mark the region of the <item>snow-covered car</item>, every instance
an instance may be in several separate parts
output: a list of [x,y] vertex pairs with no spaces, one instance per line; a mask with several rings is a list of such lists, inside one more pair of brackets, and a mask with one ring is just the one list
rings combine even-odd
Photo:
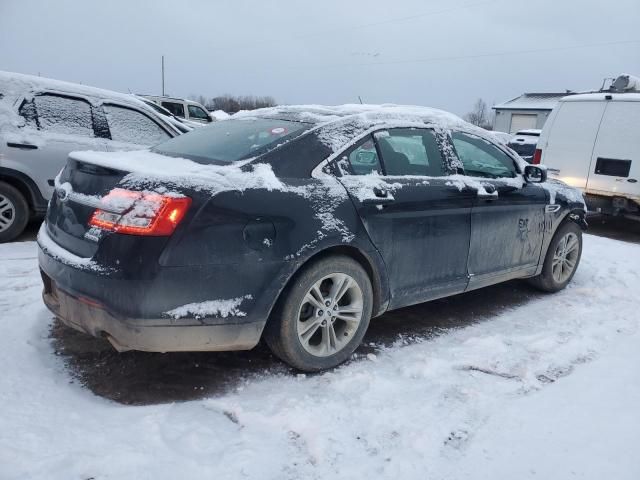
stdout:
[[187,120],[178,118],[165,108],[150,100],[142,96],[134,95],[134,97],[138,99],[154,110],[155,110],[156,114],[161,116],[166,121],[171,124],[182,133],[186,133],[192,130],[196,127],[202,126],[202,124],[188,121]]
[[483,131],[446,112],[421,107],[348,105],[339,107],[279,107],[247,112],[193,131],[144,151],[115,153],[74,152],[56,182],[56,192],[38,236],[45,305],[66,324],[95,336],[105,336],[118,350],[173,351],[206,351],[252,349],[262,337],[277,356],[300,370],[315,371],[335,366],[349,358],[362,339],[371,318],[390,310],[518,278],[527,278],[544,291],[559,291],[571,280],[580,261],[585,210],[581,193],[559,182],[546,183],[546,169],[526,163]]
[[507,144],[507,146],[516,152],[524,160],[529,163],[532,163],[533,158],[539,138],[541,133],[541,129],[525,129],[517,132]]
[[55,177],[65,164],[69,152],[76,150],[117,150],[138,149],[165,141],[182,133],[142,102],[129,95],[40,77],[0,71],[0,242],[10,241],[21,233],[30,218],[42,216],[53,191]]
[[197,102],[191,100],[166,96],[140,95],[143,97],[165,108],[178,118],[183,119],[188,122],[200,125],[206,124],[216,120],[207,110],[204,106]]

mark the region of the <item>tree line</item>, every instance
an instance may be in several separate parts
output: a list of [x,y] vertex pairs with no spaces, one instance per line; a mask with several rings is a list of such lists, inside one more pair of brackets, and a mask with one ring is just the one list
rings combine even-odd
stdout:
[[275,106],[278,104],[273,96],[257,96],[251,95],[237,96],[226,94],[221,96],[213,97],[208,98],[202,95],[191,95],[190,99],[194,100],[204,105],[209,111],[222,110],[227,113],[232,114],[242,110],[251,110]]

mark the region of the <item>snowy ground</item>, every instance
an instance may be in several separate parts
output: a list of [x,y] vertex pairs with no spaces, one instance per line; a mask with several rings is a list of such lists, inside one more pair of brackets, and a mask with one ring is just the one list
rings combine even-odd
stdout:
[[[640,478],[640,331],[640,245],[586,235],[582,263],[571,286],[555,296],[534,296],[482,321],[436,335],[375,347],[375,351],[329,373],[303,377],[279,368],[242,379],[235,386],[210,397],[187,402],[129,407],[97,396],[75,379],[50,337],[51,317],[41,303],[34,242],[0,245],[0,455],[0,479],[245,478],[268,479],[304,478],[493,479]],[[488,294],[486,304],[496,300]]]

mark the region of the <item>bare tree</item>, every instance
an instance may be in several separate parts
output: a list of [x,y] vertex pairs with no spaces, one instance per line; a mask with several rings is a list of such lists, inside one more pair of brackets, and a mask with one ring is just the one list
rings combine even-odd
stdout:
[[277,103],[273,97],[269,96],[254,96],[250,95],[246,96],[234,96],[227,94],[213,98],[210,103],[211,108],[215,110],[223,110],[228,113],[234,113],[240,110],[253,110],[255,109],[269,107],[277,105]]
[[481,98],[479,98],[474,105],[473,110],[465,115],[465,120],[474,125],[484,128],[488,129],[492,129],[492,123],[488,108],[486,102]]

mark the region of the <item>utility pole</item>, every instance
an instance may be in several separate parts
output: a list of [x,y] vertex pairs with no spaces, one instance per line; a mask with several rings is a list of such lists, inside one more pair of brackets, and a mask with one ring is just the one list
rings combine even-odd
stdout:
[[162,55],[162,96],[166,95],[165,94],[165,70],[164,59],[164,55]]

